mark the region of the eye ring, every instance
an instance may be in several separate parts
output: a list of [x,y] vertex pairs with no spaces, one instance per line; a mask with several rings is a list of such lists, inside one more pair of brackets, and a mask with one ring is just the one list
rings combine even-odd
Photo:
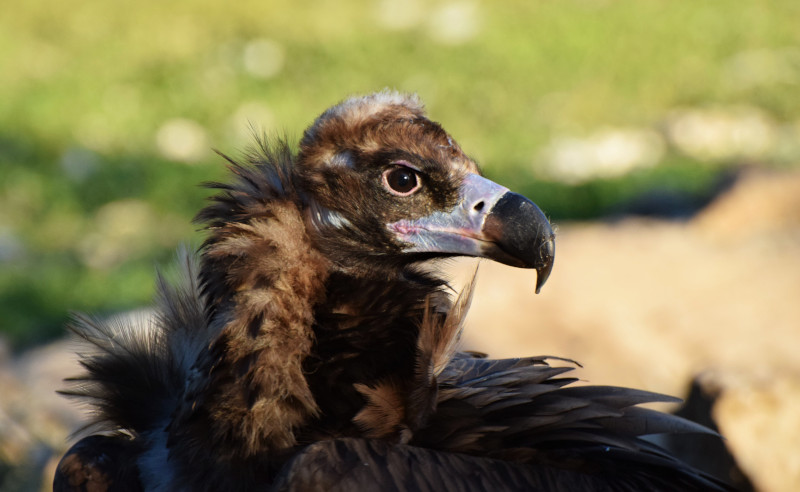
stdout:
[[400,165],[396,165],[385,170],[382,175],[382,183],[385,189],[394,195],[399,196],[408,196],[418,191],[421,187],[421,180],[417,171],[407,166]]

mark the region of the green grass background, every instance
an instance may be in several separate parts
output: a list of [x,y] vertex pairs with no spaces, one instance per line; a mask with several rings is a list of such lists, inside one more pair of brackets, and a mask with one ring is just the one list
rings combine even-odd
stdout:
[[[560,135],[582,135],[607,126],[657,128],[673,108],[745,104],[760,108],[781,124],[793,124],[800,116],[800,58],[781,66],[777,78],[749,85],[731,83],[731,62],[743,53],[769,53],[800,49],[800,1],[711,0],[695,1],[633,0],[546,0],[442,2],[408,2],[396,15],[385,13],[392,1],[290,1],[131,0],[64,2],[32,0],[5,5],[0,20],[0,333],[18,348],[60,334],[70,309],[108,313],[147,304],[152,296],[155,266],[167,266],[179,242],[198,243],[200,236],[189,221],[207,193],[195,184],[225,177],[222,160],[209,151],[193,165],[166,159],[158,150],[155,137],[164,123],[177,117],[193,120],[205,130],[209,146],[236,155],[245,123],[234,117],[244,103],[268,109],[264,120],[253,122],[263,129],[297,138],[316,115],[345,96],[389,87],[419,93],[430,111],[484,167],[487,175],[533,198],[555,221],[606,216],[621,203],[654,189],[671,189],[702,200],[730,163],[700,162],[670,150],[658,166],[619,177],[572,185],[546,180],[537,170],[536,157],[541,148]],[[253,41],[268,38],[284,56],[280,71],[269,77],[257,77],[246,69],[245,54]],[[443,15],[453,7],[469,13],[473,32],[457,43],[440,40],[457,19]],[[92,262],[93,243],[115,236],[118,254],[99,266]],[[405,20],[404,26],[389,28],[387,22]]]

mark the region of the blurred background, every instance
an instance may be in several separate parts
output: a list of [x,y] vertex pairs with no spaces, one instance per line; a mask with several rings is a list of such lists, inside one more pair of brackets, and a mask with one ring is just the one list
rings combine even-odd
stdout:
[[[316,115],[348,95],[389,88],[419,93],[432,119],[441,122],[490,177],[535,200],[559,227],[557,265],[542,295],[534,296],[532,274],[483,263],[466,345],[499,356],[553,353],[583,362],[578,376],[593,383],[627,385],[686,397],[694,380],[738,465],[758,491],[800,490],[800,235],[800,4],[796,0],[673,2],[646,0],[477,1],[471,0],[274,1],[142,0],[55,2],[32,0],[5,7],[0,25],[0,490],[48,490],[55,461],[68,445],[67,436],[80,423],[81,410],[54,395],[63,377],[78,373],[63,332],[70,311],[89,311],[102,315],[146,309],[153,294],[155,268],[168,268],[178,244],[199,245],[201,236],[190,221],[208,193],[197,184],[225,178],[224,164],[212,149],[236,156],[250,142],[253,128],[296,140]],[[463,262],[452,265],[456,278],[473,267]]]

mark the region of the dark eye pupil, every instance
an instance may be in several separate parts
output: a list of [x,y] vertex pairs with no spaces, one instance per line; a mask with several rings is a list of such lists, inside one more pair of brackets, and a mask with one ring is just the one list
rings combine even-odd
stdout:
[[390,187],[395,191],[402,193],[406,193],[417,187],[417,178],[415,173],[407,169],[398,168],[389,173],[387,181]]

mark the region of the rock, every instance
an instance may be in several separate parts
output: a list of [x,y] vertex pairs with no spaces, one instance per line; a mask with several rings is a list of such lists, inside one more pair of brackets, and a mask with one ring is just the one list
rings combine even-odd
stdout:
[[[742,470],[736,458],[732,455],[725,439],[721,436],[705,435],[688,436],[684,435],[672,435],[664,437],[662,444],[680,459],[713,476],[719,477],[731,484],[738,492],[751,492],[755,490],[750,479]],[[718,399],[726,390],[717,373],[710,371],[700,375],[693,380],[684,404],[674,414],[701,424],[715,431],[720,432],[714,413]]]
[[800,417],[800,378],[797,372],[781,371],[769,375],[746,372],[721,378],[721,393],[714,407],[714,417],[743,471],[751,477],[759,491],[793,492],[800,489]]
[[46,476],[44,471],[50,462],[66,450],[68,435],[76,428],[82,413],[54,393],[61,384],[61,379],[67,375],[77,374],[78,367],[65,342],[61,341],[31,351],[17,358],[6,357],[0,368],[0,428],[0,488],[5,491],[29,491],[50,488],[51,478]]
[[694,220],[692,226],[702,234],[714,240],[731,243],[756,239],[775,240],[775,236],[788,236],[800,241],[800,172],[780,172],[751,169],[745,171],[728,191],[720,196],[701,212]]

